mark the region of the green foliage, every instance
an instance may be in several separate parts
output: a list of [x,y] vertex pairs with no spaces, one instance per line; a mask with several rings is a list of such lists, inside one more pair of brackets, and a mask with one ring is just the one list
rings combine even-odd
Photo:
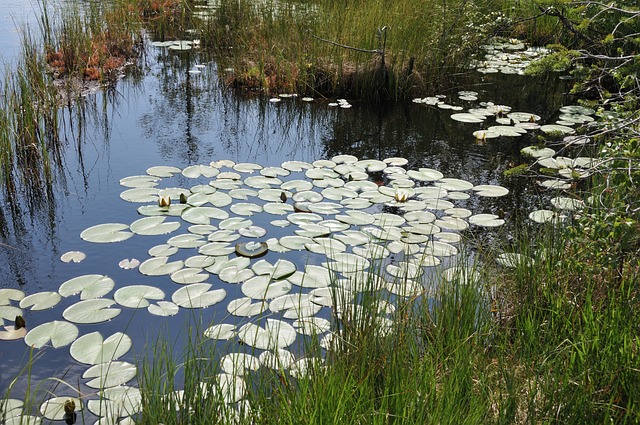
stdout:
[[536,61],[532,62],[525,70],[525,75],[531,76],[542,75],[549,72],[564,72],[570,69],[573,65],[573,60],[580,55],[577,51],[570,50],[560,45],[551,45],[547,47],[553,51],[553,52]]

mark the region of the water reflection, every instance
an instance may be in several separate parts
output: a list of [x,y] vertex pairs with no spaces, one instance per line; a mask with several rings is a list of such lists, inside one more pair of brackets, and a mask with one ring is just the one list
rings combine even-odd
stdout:
[[[308,103],[296,98],[286,98],[276,105],[263,97],[228,92],[220,83],[215,65],[197,53],[171,53],[161,48],[150,48],[148,59],[149,72],[137,85],[125,80],[115,88],[88,98],[88,102],[67,109],[64,130],[63,172],[53,188],[55,198],[42,194],[13,205],[17,213],[11,213],[5,199],[1,218],[4,230],[0,245],[0,287],[21,287],[28,293],[56,289],[67,279],[87,273],[109,273],[119,287],[133,283],[158,285],[171,295],[176,285],[167,279],[158,279],[119,269],[116,264],[124,257],[146,259],[147,248],[167,238],[137,239],[109,246],[90,244],[80,240],[79,232],[92,225],[108,222],[130,223],[139,217],[132,205],[119,199],[121,177],[144,173],[152,165],[169,164],[182,168],[192,164],[204,164],[220,159],[278,165],[287,160],[314,160],[347,153],[362,158],[404,157],[408,159],[407,168],[433,167],[447,176],[465,179],[475,184],[502,184],[513,190],[509,196],[491,201],[474,197],[459,204],[478,212],[491,212],[499,208],[510,214],[527,210],[539,201],[535,188],[522,181],[506,181],[501,174],[511,163],[520,161],[519,149],[535,140],[533,134],[516,139],[500,138],[478,145],[471,134],[478,127],[450,120],[450,111],[413,104],[372,105],[354,102],[351,109],[330,108],[328,100],[320,99]],[[510,105],[513,109],[535,113],[548,120],[563,100],[561,91],[549,81],[526,80],[517,76],[478,76],[475,84],[481,100]],[[148,317],[147,313],[127,311],[110,322],[100,325],[106,335],[125,329],[141,345],[152,342],[157,334],[144,321],[131,318]],[[51,376],[69,360],[67,349],[47,351],[46,371],[39,371],[37,376]],[[38,324],[61,316],[61,311],[73,301],[65,299],[60,306],[43,314],[27,312],[29,323]],[[77,265],[60,264],[59,255],[72,248],[87,252],[87,261]],[[23,342],[2,343],[2,353],[20,359],[28,350]],[[170,329],[177,334],[194,313],[190,312],[171,319]],[[227,314],[222,307],[201,312],[203,324]],[[0,388],[5,388],[18,366],[16,361],[0,375]],[[190,72],[199,64],[205,65],[200,74]],[[238,284],[234,293],[230,297],[239,296]],[[301,255],[295,261],[305,262]]]

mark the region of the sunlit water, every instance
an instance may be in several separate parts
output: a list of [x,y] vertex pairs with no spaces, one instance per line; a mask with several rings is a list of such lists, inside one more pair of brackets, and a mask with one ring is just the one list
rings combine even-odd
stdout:
[[[87,133],[78,134],[78,125],[68,118],[64,166],[57,176],[54,204],[34,201],[30,212],[23,203],[23,210],[10,221],[8,233],[0,241],[0,288],[20,288],[28,294],[55,290],[66,280],[84,274],[106,274],[115,280],[117,288],[134,283],[161,287],[169,299],[176,286],[167,276],[152,277],[118,267],[118,261],[127,258],[147,259],[149,247],[165,242],[168,236],[134,237],[118,244],[95,244],[83,241],[78,235],[89,226],[109,222],[130,223],[138,219],[137,205],[120,200],[120,178],[144,173],[152,165],[172,165],[181,168],[223,159],[277,166],[288,160],[312,161],[349,153],[363,159],[408,158],[407,170],[423,167],[439,169],[445,176],[466,179],[475,184],[499,184],[511,189],[510,195],[500,199],[472,199],[456,204],[479,213],[503,210],[512,221],[518,214],[538,207],[539,199],[534,186],[505,180],[501,172],[519,162],[519,149],[535,141],[535,135],[494,139],[478,146],[471,133],[479,127],[450,120],[451,111],[411,103],[375,106],[353,100],[351,110],[327,106],[332,99],[319,99],[309,103],[296,99],[285,99],[277,105],[264,98],[244,97],[222,89],[217,82],[215,64],[207,63],[201,75],[187,73],[198,61],[196,54],[170,54],[164,49],[150,47],[146,60],[147,74],[137,82],[122,80],[113,91],[94,95],[86,112]],[[165,319],[149,315],[146,310],[127,310],[106,324],[78,325],[81,335],[98,330],[107,335],[124,330],[134,341],[133,351],[124,358],[131,362],[143,355],[163,326],[175,337],[184,332],[189,322],[216,323],[229,320],[225,302],[210,308],[192,311],[181,309],[179,315]],[[555,80],[537,81],[515,76],[476,74],[463,89],[479,91],[479,100],[509,105],[515,110],[536,113],[548,121],[564,100]],[[85,368],[70,358],[68,347],[42,350],[31,373],[34,382],[55,375],[75,384]],[[20,1],[4,1],[0,26],[0,51],[6,61],[18,54],[19,38],[14,22],[18,18],[32,20],[33,7]],[[23,341],[0,342],[0,395],[25,364],[30,352]],[[42,312],[23,311],[29,328],[51,320],[62,320],[62,311],[76,301],[70,296],[53,309]],[[79,264],[60,262],[60,255],[71,250],[83,251],[88,257]],[[239,286],[212,281],[207,281],[227,289],[227,302],[241,295]],[[471,236],[493,238],[506,234],[506,230],[475,232]],[[478,102],[459,101],[454,91],[447,100],[467,108]],[[24,390],[24,378],[10,396],[20,398]],[[266,228],[273,217],[251,218]],[[304,254],[293,254],[293,260],[304,266]],[[281,255],[270,252],[265,258],[274,263]],[[193,185],[187,178],[175,178],[176,184]],[[7,211],[7,199],[2,206]]]

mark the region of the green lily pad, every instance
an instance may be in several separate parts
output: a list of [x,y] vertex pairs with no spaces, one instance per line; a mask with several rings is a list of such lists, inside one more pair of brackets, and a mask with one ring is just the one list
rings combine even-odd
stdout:
[[182,170],[182,175],[188,178],[195,178],[202,177],[211,178],[216,176],[220,173],[219,169],[212,167],[209,165],[192,165],[188,166]]
[[157,304],[150,304],[147,309],[151,314],[158,316],[165,317],[172,316],[176,315],[179,311],[179,307],[172,302],[166,301],[158,301]]
[[226,296],[226,292],[224,289],[220,289],[209,291],[212,285],[204,283],[196,283],[179,288],[172,296],[172,301],[177,305],[184,308],[202,308],[211,306],[223,300]]
[[155,166],[147,169],[146,172],[151,176],[159,177],[164,178],[172,177],[173,175],[181,172],[181,169],[171,166]]
[[82,410],[82,402],[77,398],[70,396],[63,396],[61,397],[53,397],[46,400],[40,405],[40,412],[42,416],[51,421],[59,421],[65,419],[65,404],[70,400],[72,401],[78,410]]
[[58,291],[61,296],[68,297],[80,293],[80,300],[87,300],[102,297],[111,291],[115,285],[115,281],[107,276],[103,275],[92,274],[90,275],[85,275],[70,279],[65,282],[60,286]]
[[169,257],[153,257],[140,264],[139,269],[140,273],[151,276],[155,276],[168,275],[177,271],[183,268],[184,262],[180,260],[169,262]]
[[272,319],[266,319],[266,324],[264,328],[252,323],[248,323],[242,326],[238,331],[238,337],[246,344],[255,348],[269,350],[288,347],[295,341],[297,334],[294,328],[284,321]]
[[156,287],[145,285],[131,285],[118,289],[114,294],[114,300],[120,305],[131,308],[145,308],[149,306],[149,299],[154,300],[162,300],[165,295],[163,291]]
[[64,252],[60,258],[62,262],[69,263],[71,262],[78,263],[82,261],[86,258],[86,254],[82,252],[78,251],[69,251],[65,253]]
[[9,288],[2,288],[0,291],[0,306],[9,305],[11,301],[21,301],[25,297],[25,293],[21,290]]
[[123,333],[117,332],[104,339],[102,335],[98,332],[93,332],[84,335],[74,341],[70,348],[70,355],[77,361],[81,363],[92,365],[113,361],[121,357],[129,351],[132,345],[130,337]]
[[261,256],[265,254],[268,250],[268,244],[265,242],[247,242],[245,243],[240,243],[236,244],[235,249],[236,253],[241,256],[249,258],[256,258]]
[[81,232],[80,237],[84,240],[96,243],[107,243],[118,242],[126,240],[133,236],[133,233],[127,231],[130,226],[120,223],[107,223],[90,227],[82,232]]
[[108,361],[110,362],[96,364],[86,370],[82,376],[83,379],[92,379],[85,383],[89,387],[99,389],[119,386],[125,384],[136,376],[137,372],[137,367],[133,364],[121,361]]
[[19,304],[21,308],[29,308],[33,311],[45,310],[53,307],[59,303],[61,299],[60,293],[48,291],[46,292],[42,292],[30,295],[21,300]]
[[110,320],[120,314],[121,310],[117,308],[110,308],[115,302],[114,300],[99,298],[97,299],[91,299],[80,301],[72,305],[63,311],[63,317],[70,322],[83,324],[92,323],[98,323]]
[[227,311],[231,314],[235,316],[242,317],[249,317],[258,315],[262,313],[267,310],[268,306],[267,302],[253,302],[252,298],[242,297],[231,301],[227,306]]
[[146,217],[133,222],[130,226],[131,231],[140,235],[160,235],[170,233],[178,229],[180,226],[180,222],[171,222],[165,223],[166,217],[158,216],[160,217]]
[[216,340],[228,340],[235,337],[237,334],[235,325],[229,324],[217,324],[219,325],[214,325],[206,329],[204,333],[205,337]]
[[241,289],[243,294],[252,299],[264,300],[276,298],[286,294],[291,290],[292,286],[287,280],[273,281],[272,280],[270,275],[258,275],[249,279],[243,283]]
[[49,343],[54,348],[65,346],[75,341],[79,333],[78,327],[66,321],[52,321],[40,325],[30,330],[25,337],[25,342],[29,347],[41,348]]

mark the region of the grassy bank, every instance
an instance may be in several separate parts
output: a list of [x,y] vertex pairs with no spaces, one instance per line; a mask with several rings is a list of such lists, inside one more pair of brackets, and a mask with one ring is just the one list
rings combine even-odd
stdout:
[[215,57],[220,69],[226,69],[225,79],[230,86],[272,94],[293,93],[315,96],[347,96],[351,98],[382,99],[405,99],[450,85],[452,76],[463,69],[480,43],[505,28],[504,1],[495,0],[468,1],[462,0],[444,1],[349,1],[321,0],[297,3],[270,1],[263,2],[222,0],[214,5],[192,0],[165,2],[152,2],[145,0],[125,0],[141,12],[157,40],[200,39],[202,51]]
[[[640,308],[637,279],[639,263],[637,256],[627,256],[622,267],[591,255],[599,241],[582,239],[588,229],[579,224],[569,229],[564,224],[524,230],[511,250],[520,254],[508,268],[490,262],[469,274],[478,278],[431,282],[438,287],[435,295],[397,301],[392,324],[380,319],[379,309],[389,299],[377,292],[364,292],[361,298],[365,308],[357,314],[345,314],[334,323],[332,344],[327,352],[312,341],[303,350],[307,359],[324,358],[301,373],[299,366],[243,372],[245,391],[242,402],[225,404],[222,397],[202,393],[207,385],[213,386],[219,370],[217,363],[206,360],[220,355],[212,343],[196,334],[183,359],[170,361],[162,348],[144,366],[141,387],[146,404],[139,423],[210,423],[211,417],[227,417],[221,422],[303,424],[340,423],[497,423],[633,423],[640,415],[636,394],[640,391]],[[168,400],[177,388],[186,390],[179,411],[194,409],[187,422]],[[184,368],[184,380],[174,381],[176,364]]]

